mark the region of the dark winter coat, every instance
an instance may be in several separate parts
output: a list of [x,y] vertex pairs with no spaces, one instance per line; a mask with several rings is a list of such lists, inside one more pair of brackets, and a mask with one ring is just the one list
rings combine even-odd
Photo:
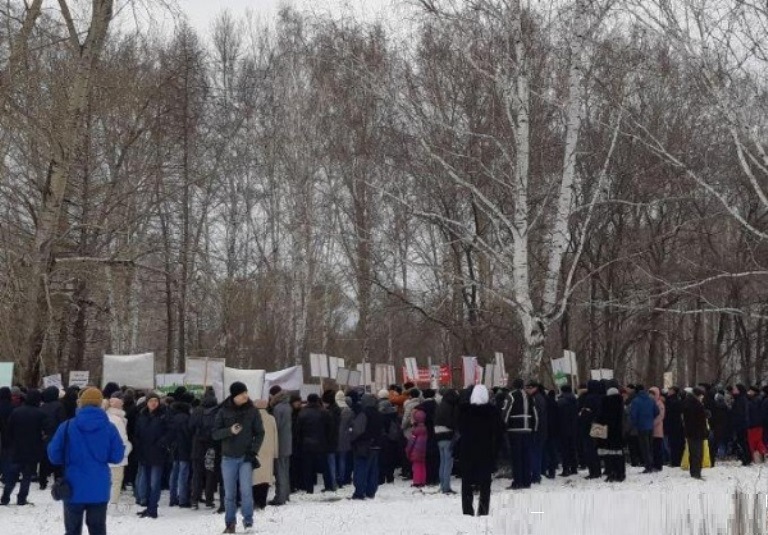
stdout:
[[578,407],[577,400],[573,393],[569,392],[561,395],[557,402],[559,429],[559,436],[563,439],[575,439],[578,434]]
[[748,423],[748,428],[762,427],[763,423],[763,399],[761,396],[757,395],[750,399],[749,398]]
[[733,428],[735,432],[744,432],[748,428],[749,420],[749,403],[745,393],[741,392],[734,396],[731,413],[731,420]]
[[[236,405],[230,395],[222,404],[216,415],[212,439],[221,442],[221,454],[225,457],[238,458],[248,456],[255,456],[261,447],[265,435],[265,431],[259,410],[249,401],[240,406]],[[238,422],[242,427],[241,431],[236,435],[231,432],[231,427]]]
[[[124,459],[124,445],[117,429],[110,421],[105,411],[98,407],[88,406],[78,410],[76,416],[60,427],[48,447],[48,456],[52,464],[65,466],[65,477],[72,489],[72,496],[68,503],[97,504],[106,504],[110,499],[111,477],[109,463],[116,464]],[[65,440],[67,441],[65,458]],[[63,437],[66,431],[68,438]]]
[[460,474],[465,481],[472,484],[477,484],[489,481],[496,468],[496,460],[502,444],[505,427],[500,414],[499,409],[488,404],[482,405],[469,405],[463,408],[463,416],[460,423],[459,430],[461,437],[458,444],[458,454]]
[[338,448],[339,436],[339,426],[341,418],[341,408],[334,402],[328,406],[327,411],[331,420],[331,424],[328,433],[328,452],[336,452]]
[[643,390],[638,392],[630,407],[630,417],[634,428],[641,432],[648,432],[653,430],[654,424],[654,420],[659,414],[659,409],[655,401],[648,395],[647,391]]
[[550,391],[545,395],[546,403],[547,429],[547,441],[556,441],[560,434],[561,425],[559,419],[559,413],[557,401],[554,391]]
[[538,426],[534,432],[533,439],[536,443],[542,444],[546,441],[548,433],[548,428],[547,400],[545,395],[539,388],[532,398],[538,417]]
[[502,409],[506,430],[512,433],[533,433],[538,425],[538,415],[534,402],[528,394],[521,390],[513,390],[508,395]]
[[600,411],[602,402],[602,396],[600,393],[600,383],[594,379],[587,382],[587,392],[578,398],[578,419],[580,434],[588,436],[590,431],[591,426]]
[[293,410],[290,405],[288,392],[282,391],[272,397],[270,402],[272,413],[276,421],[278,436],[278,444],[279,448],[278,457],[289,457],[292,453],[292,414]]
[[[54,434],[60,424],[67,420],[67,417],[65,407],[59,399],[59,388],[52,386],[45,389],[41,395],[43,403],[41,407],[47,418],[49,418],[51,427]],[[48,438],[52,438],[52,433]]]
[[354,415],[353,411],[348,406],[341,409],[339,425],[339,438],[337,451],[341,453],[345,453],[351,450],[351,432],[352,422]]
[[297,422],[298,434],[302,452],[312,454],[324,454],[334,450],[331,449],[331,443],[333,432],[333,420],[329,412],[323,408],[319,403],[309,404],[300,410]]
[[10,447],[10,441],[7,435],[7,430],[8,420],[14,408],[11,399],[11,390],[7,387],[2,387],[0,390],[0,459],[4,459],[9,458],[11,450]]
[[166,406],[162,403],[152,412],[145,406],[140,412],[137,419],[133,445],[137,455],[139,463],[154,466],[164,466],[168,456],[171,437]]
[[624,445],[624,427],[623,423],[624,415],[624,404],[622,396],[618,394],[602,397],[600,410],[595,418],[595,423],[608,426],[608,435],[606,439],[597,439],[598,452],[604,455],[619,454],[616,452],[622,452]]
[[723,396],[719,396],[715,401],[711,416],[710,417],[711,427],[713,432],[715,441],[719,443],[726,439],[730,433],[730,429],[729,414],[730,410]]
[[171,407],[169,415],[169,419],[170,445],[174,461],[190,462],[192,457],[193,435],[190,425],[190,417],[191,407],[188,403],[182,402],[174,402]]
[[455,390],[450,389],[445,392],[441,401],[438,405],[435,415],[435,437],[437,441],[451,440],[458,425],[458,407],[459,395]]
[[218,444],[214,441],[212,437],[218,405],[214,396],[204,396],[200,405],[193,410],[189,422],[190,433],[192,437],[191,458],[194,460],[200,460],[204,459],[206,453],[209,448],[216,448]]
[[683,401],[678,395],[669,395],[666,401],[666,410],[664,420],[664,435],[671,437],[683,437],[682,411]]
[[700,440],[707,440],[709,433],[707,427],[707,420],[705,407],[702,403],[696,396],[689,394],[684,401],[683,410],[684,433],[687,439]]
[[53,431],[52,424],[39,406],[41,399],[39,391],[31,389],[27,394],[24,404],[14,409],[9,418],[6,436],[11,449],[10,459],[14,462],[20,464],[34,464],[40,462],[45,456],[46,437],[52,435]]
[[353,455],[359,457],[368,457],[373,449],[380,450],[384,436],[383,422],[382,417],[376,406],[376,400],[369,394],[365,394],[362,398],[359,408],[352,421],[352,429],[350,437]]

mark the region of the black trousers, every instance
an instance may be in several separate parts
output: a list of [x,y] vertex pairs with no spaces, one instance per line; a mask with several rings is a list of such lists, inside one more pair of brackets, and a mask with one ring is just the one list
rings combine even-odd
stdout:
[[652,431],[638,431],[638,440],[640,453],[643,464],[646,470],[653,470],[653,458],[651,449]]
[[508,435],[510,442],[512,472],[513,482],[514,486],[521,488],[530,488],[532,481],[531,469],[532,455],[532,437],[530,433],[510,432]]
[[38,479],[41,489],[44,490],[47,486],[49,477],[52,475],[56,478],[62,476],[62,467],[52,465],[46,455],[41,460],[39,466],[39,472]]
[[670,466],[675,467],[679,467],[681,463],[684,450],[685,442],[684,437],[678,434],[669,434],[670,460]]
[[701,477],[703,457],[703,448],[704,440],[688,439],[689,457],[690,473],[692,477]]
[[559,441],[560,454],[562,461],[563,473],[574,473],[578,470],[576,441],[575,437],[561,437]]
[[748,445],[747,432],[746,428],[743,430],[737,430],[735,433],[739,451],[739,457],[743,465],[748,465],[752,463],[752,459]]
[[491,478],[486,479],[475,485],[467,479],[462,479],[462,486],[461,490],[462,502],[462,511],[464,515],[474,516],[475,512],[473,506],[475,489],[478,488],[480,495],[477,516],[487,516],[489,512],[491,489]]
[[253,485],[252,489],[253,493],[253,498],[254,506],[258,509],[265,509],[267,504],[267,499],[270,485],[266,483],[263,484]]
[[199,502],[204,493],[206,505],[213,505],[214,501],[214,496],[218,481],[218,474],[220,474],[220,467],[217,471],[216,468],[212,471],[206,470],[204,459],[192,459],[192,478],[191,493],[193,505]]
[[662,470],[663,464],[663,438],[653,437],[652,440],[652,450],[653,468],[657,470]]

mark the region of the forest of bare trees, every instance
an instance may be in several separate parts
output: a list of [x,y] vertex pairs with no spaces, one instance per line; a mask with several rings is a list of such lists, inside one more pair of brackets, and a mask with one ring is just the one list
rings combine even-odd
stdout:
[[285,9],[268,25],[222,12],[204,39],[180,15],[171,33],[151,32],[125,22],[139,11],[152,16],[146,3],[111,0],[3,0],[0,4],[0,360],[17,362],[17,380],[32,384],[48,373],[87,370],[99,377],[102,355],[155,351],[158,371],[179,371],[190,356],[225,357],[231,366],[275,369],[306,361],[309,351],[400,366],[406,356],[457,365],[460,355],[478,355],[480,363],[503,351],[511,374],[547,374],[549,359],[575,350],[584,378],[590,368],[614,368],[618,379],[660,384],[663,372],[674,372],[676,382],[762,380],[768,375],[768,90],[768,10],[759,3],[740,0],[582,0],[533,4],[520,0],[412,0],[408,33],[346,17],[323,17]]

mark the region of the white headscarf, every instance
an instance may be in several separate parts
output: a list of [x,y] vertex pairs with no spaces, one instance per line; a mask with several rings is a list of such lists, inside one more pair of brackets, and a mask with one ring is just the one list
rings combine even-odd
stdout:
[[481,384],[475,386],[472,391],[470,402],[473,405],[484,405],[489,403],[489,393],[487,387]]

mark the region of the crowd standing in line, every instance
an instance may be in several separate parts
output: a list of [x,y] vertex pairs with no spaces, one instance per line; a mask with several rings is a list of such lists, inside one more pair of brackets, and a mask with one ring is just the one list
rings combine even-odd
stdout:
[[[373,394],[356,389],[310,394],[306,400],[277,386],[270,388],[268,400],[252,400],[244,383],[233,383],[225,400],[218,400],[209,388],[198,398],[183,387],[168,395],[142,393],[110,383],[104,389],[0,388],[0,472],[4,484],[0,505],[8,505],[17,486],[16,505],[27,505],[33,480],[43,489],[61,477],[72,487],[72,496],[64,501],[66,535],[80,535],[84,518],[91,534],[105,533],[108,504],[118,504],[122,493],[129,489],[142,518],[158,518],[162,488],[170,490],[167,506],[198,510],[202,507],[224,514],[225,533],[235,533],[239,508],[245,529],[254,524],[254,509],[285,506],[294,493],[315,493],[319,473],[322,477],[321,493],[333,493],[352,484],[351,500],[375,500],[379,486],[394,482],[397,473],[419,493],[429,486],[446,495],[455,494],[452,477],[460,478],[462,512],[469,515],[489,514],[492,476],[510,478],[509,490],[527,489],[547,478],[570,478],[583,471],[585,479],[605,478],[606,482],[621,483],[627,479],[626,464],[643,468],[642,474],[658,472],[665,467],[687,467],[692,478],[702,479],[702,468],[733,455],[745,465],[764,460],[768,438],[768,388],[700,384],[695,388],[663,390],[638,384],[620,385],[614,381],[588,381],[575,392],[567,385],[548,390],[539,382],[514,379],[509,388],[489,390],[481,384],[461,390],[417,388],[414,384],[394,385]],[[473,494],[479,493],[479,507],[474,507]]]

